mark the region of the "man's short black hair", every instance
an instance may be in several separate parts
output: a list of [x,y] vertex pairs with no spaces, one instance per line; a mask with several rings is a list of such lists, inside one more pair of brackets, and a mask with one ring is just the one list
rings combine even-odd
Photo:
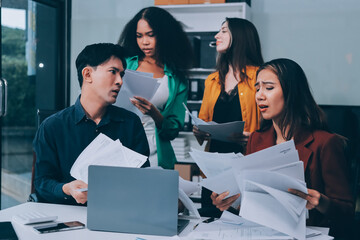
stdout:
[[82,70],[87,66],[96,67],[108,61],[111,57],[115,57],[121,60],[123,65],[124,70],[126,69],[125,52],[124,48],[119,45],[110,43],[98,43],[96,44],[88,45],[81,51],[76,60],[76,65],[79,84],[82,88],[83,81]]

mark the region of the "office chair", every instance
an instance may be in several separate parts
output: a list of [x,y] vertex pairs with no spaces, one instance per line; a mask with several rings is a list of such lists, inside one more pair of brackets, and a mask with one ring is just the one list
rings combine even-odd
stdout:
[[35,175],[35,171],[36,155],[34,151],[33,152],[33,161],[32,166],[31,183],[31,189],[30,194],[27,201],[30,202],[39,202],[38,198],[35,191],[34,181]]
[[[33,150],[33,161],[32,166],[31,185],[31,189],[30,194],[27,201],[30,202],[39,202],[39,199],[36,193],[35,184],[34,186],[35,173],[36,155],[36,154]],[[42,122],[48,117],[53,114],[57,112],[59,110],[42,110],[38,109],[37,112],[37,127],[39,127]]]
[[352,230],[353,230],[353,236],[348,239],[360,239],[360,170],[360,106],[345,106],[323,105],[319,105],[325,113],[327,117],[329,127],[331,131],[342,136],[346,138],[344,146],[345,148],[345,153],[350,172],[350,178],[352,185],[352,189],[353,195],[355,202],[356,207]]

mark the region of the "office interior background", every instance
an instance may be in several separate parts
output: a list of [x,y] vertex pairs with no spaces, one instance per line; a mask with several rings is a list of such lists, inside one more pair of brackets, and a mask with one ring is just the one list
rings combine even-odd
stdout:
[[[1,77],[7,81],[7,88],[4,81],[0,81],[0,95],[7,95],[7,100],[0,98],[0,113],[4,115],[7,104],[7,114],[1,117],[1,209],[26,202],[31,189],[31,171],[33,163],[32,141],[38,125],[43,118],[74,103],[80,92],[76,75],[75,60],[78,54],[86,45],[99,42],[109,42],[116,43],[124,26],[141,8],[154,5],[153,0],[31,0],[1,0]],[[301,65],[306,73],[316,100],[326,112],[332,129],[350,140],[348,152],[354,186],[354,194],[358,197],[357,212],[360,213],[360,181],[359,176],[360,166],[360,96],[359,92],[360,86],[359,72],[360,66],[360,33],[359,29],[360,15],[360,2],[356,0],[339,1],[335,0],[253,0],[246,10],[245,17],[254,23],[259,33],[265,61],[282,57],[293,59]],[[220,28],[222,21],[212,22],[213,10],[207,10],[203,7],[196,8],[190,6],[184,10],[193,14],[192,21],[206,22],[207,26],[203,26],[205,31],[216,31]],[[226,14],[227,8],[222,5],[216,12]],[[186,23],[185,30],[191,32],[192,23]],[[196,11],[202,11],[198,16]]]

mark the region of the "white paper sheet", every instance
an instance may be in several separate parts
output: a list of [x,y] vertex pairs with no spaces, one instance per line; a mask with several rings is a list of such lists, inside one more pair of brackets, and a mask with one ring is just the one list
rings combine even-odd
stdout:
[[285,142],[262,150],[248,155],[246,156],[248,160],[259,159],[267,159],[271,156],[276,156],[282,154],[286,154],[291,151],[295,151],[296,150],[295,145],[293,140],[290,140]]
[[300,161],[299,158],[297,150],[292,150],[294,151],[288,151],[286,154],[282,154],[274,153],[275,155],[271,154],[264,156],[261,155],[263,154],[257,154],[258,152],[248,155],[247,155],[243,157],[238,160],[233,160],[231,164],[233,168],[240,172],[243,170],[255,169],[264,170],[268,170],[273,169],[277,167],[286,165],[292,163],[296,163]]
[[[249,183],[249,182],[253,183],[247,185],[249,191],[250,187],[260,188],[264,191],[268,193],[277,199],[283,206],[287,208],[290,213],[296,220],[301,213],[305,210],[306,200],[299,197],[288,192],[288,189],[291,188],[299,190],[305,193],[307,193],[306,183],[304,182],[286,175],[274,172],[266,171],[261,171],[251,170],[249,171],[244,171],[242,175],[238,175],[236,179],[239,185],[239,187],[244,193],[245,182]],[[296,214],[297,216],[293,215]]]
[[202,171],[206,177],[214,177],[232,167],[232,162],[237,160],[242,157],[241,155],[237,155],[233,153],[212,153],[201,151],[194,149],[190,152],[190,155]]
[[236,179],[238,180],[243,178],[242,183],[243,184],[242,199],[240,214],[244,218],[276,230],[298,239],[305,239],[305,228],[306,212],[305,210],[306,200],[286,192],[288,188],[294,188],[302,191],[307,192],[307,188],[297,180],[284,175],[273,172],[259,171],[244,171],[244,175]]
[[306,183],[298,180],[287,175],[275,172],[262,170],[245,170],[247,171],[243,171],[241,175],[237,175],[236,179],[239,185],[240,189],[243,189],[243,185],[242,181],[246,180],[251,181],[265,185],[286,192],[288,192],[288,188],[291,188],[299,190],[303,192],[307,193]]
[[134,151],[123,146],[119,140],[113,141],[112,139],[101,133],[83,150],[83,151],[76,160],[71,169],[70,174],[76,179],[84,181],[86,183],[88,183],[88,167],[91,165],[115,166],[122,167],[135,167],[139,168],[147,161],[147,157],[140,154]]
[[285,239],[292,239],[292,238],[272,229],[262,226],[257,225],[237,224],[239,225],[223,223],[221,220],[218,220],[210,223],[200,223],[196,229],[191,233],[187,236],[191,239],[210,239],[223,240],[244,239],[248,240],[255,239],[259,240],[262,239],[278,239],[276,240]]
[[126,159],[128,163],[128,167],[139,168],[147,161],[147,157],[126,147],[124,146],[122,146],[122,149],[124,153]]
[[[213,153],[206,153],[202,154],[196,151],[192,152],[191,155],[200,168],[209,177],[201,182],[201,185],[217,193],[229,191],[231,196],[240,192],[242,198],[240,214],[245,219],[270,228],[280,232],[286,235],[300,239],[305,239],[306,200],[305,200],[288,192],[289,187],[303,192],[307,193],[306,183],[304,181],[304,173],[303,164],[300,160],[293,141],[286,142],[246,156],[227,158],[219,158],[219,154]],[[219,164],[225,159],[225,164]]]
[[323,227],[311,226],[307,226],[307,234],[309,229],[309,232],[314,231],[319,232],[324,235],[328,235],[329,233],[329,228]]
[[[276,150],[272,152],[278,155],[274,156],[267,156],[267,158],[263,158],[257,154],[245,156],[240,156],[228,154],[229,155],[222,155],[215,153],[202,152],[194,149],[190,154],[199,167],[207,177],[200,184],[204,187],[219,194],[229,190],[229,197],[242,192],[241,191],[241,185],[234,181],[236,175],[242,175],[243,171],[250,170],[270,170],[274,172],[278,172],[302,180],[304,179],[303,163],[299,159],[298,154],[296,150],[286,151],[286,154],[282,153],[278,153],[283,150]],[[292,149],[291,142],[287,145]]]
[[240,212],[240,215],[248,220],[252,221],[276,230],[283,233],[301,240],[305,240],[305,210],[302,214],[297,222],[290,216],[285,208],[281,207],[278,201],[274,198],[271,195],[257,192],[250,192],[244,191],[243,196]]
[[333,237],[329,236],[328,237],[329,229],[329,228],[320,227],[308,226],[307,225],[306,232],[306,239],[311,240],[330,240],[334,239]]
[[131,103],[130,98],[133,98],[135,96],[139,96],[144,98],[150,101],[153,96],[160,85],[157,79],[153,78],[151,74],[135,71],[127,69],[124,76],[123,80],[123,84],[119,93],[116,101],[113,105],[124,108],[135,113],[141,117],[143,114]]
[[243,218],[228,211],[223,211],[223,212],[219,220],[223,222],[223,223],[239,225],[243,224],[247,221],[243,219]]
[[200,125],[204,125],[211,124],[214,122],[206,122],[203,120],[199,118],[193,114],[189,110],[184,102],[183,105],[186,111],[194,122],[196,126]]
[[183,204],[196,218],[200,219],[201,217],[195,205],[192,201],[186,194],[183,190],[179,188],[179,199]]
[[270,171],[271,171],[283,174],[297,179],[301,181],[305,181],[304,170],[303,162],[302,161],[298,161],[298,162],[291,163],[275,167],[270,169]]
[[229,195],[226,198],[230,197],[239,193],[240,193],[240,190],[236,180],[235,174],[233,169],[229,169],[225,171],[217,175],[217,176],[204,179],[200,182],[200,185],[210,190],[219,194],[223,193],[224,192],[229,191]]
[[250,192],[248,191],[262,193],[271,195],[274,198],[280,203],[279,207],[284,207],[288,213],[293,219],[296,222],[300,221],[299,220],[299,216],[303,213],[301,212],[305,211],[306,200],[303,199],[297,196],[284,191],[283,191],[254,182],[246,180],[245,182],[246,188],[245,186],[244,197],[246,197],[245,191],[246,192]]
[[237,134],[241,134],[243,133],[244,125],[245,121],[236,121],[224,123],[217,123],[212,121],[210,122],[206,122],[191,113],[184,103],[183,104],[184,106],[190,117],[191,117],[198,129],[202,131],[210,134],[212,139],[214,139],[226,142],[231,142],[230,138]]
[[194,182],[185,180],[179,176],[179,188],[183,190],[187,196],[189,196],[194,193],[199,191],[201,188],[200,184],[198,182]]

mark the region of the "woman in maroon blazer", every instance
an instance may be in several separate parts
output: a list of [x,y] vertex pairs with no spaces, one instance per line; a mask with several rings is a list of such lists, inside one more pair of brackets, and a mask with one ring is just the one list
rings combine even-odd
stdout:
[[[316,103],[311,93],[306,76],[301,67],[293,61],[288,59],[277,59],[266,63],[260,67],[257,73],[257,80],[255,85],[257,93],[255,97],[263,118],[260,130],[250,136],[247,146],[247,155],[255,152],[289,140],[293,139],[299,154],[300,160],[304,162],[305,178],[308,189],[308,194],[289,188],[289,191],[307,200],[306,208],[310,210],[307,225],[330,227],[330,234],[334,236],[345,236],[349,231],[354,212],[354,202],[350,187],[348,167],[344,153],[344,139],[336,134],[329,133],[324,114]],[[228,193],[217,194],[213,192],[212,196],[213,204],[223,211],[229,208],[239,195],[234,196],[224,200]]]

